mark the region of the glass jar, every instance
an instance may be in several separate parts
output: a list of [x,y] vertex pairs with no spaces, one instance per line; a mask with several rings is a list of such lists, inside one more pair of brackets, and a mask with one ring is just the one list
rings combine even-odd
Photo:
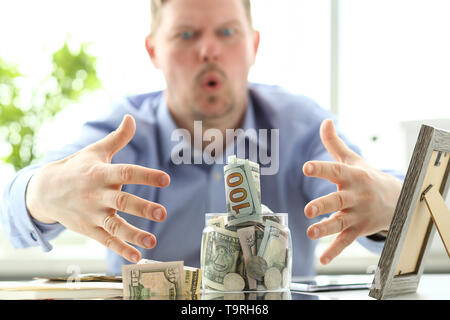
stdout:
[[289,290],[292,271],[292,244],[291,235],[288,225],[288,213],[266,213],[256,216],[250,221],[234,225],[227,213],[207,213],[205,217],[205,226],[203,230],[201,248],[202,289],[206,290],[231,292],[250,291],[282,291]]

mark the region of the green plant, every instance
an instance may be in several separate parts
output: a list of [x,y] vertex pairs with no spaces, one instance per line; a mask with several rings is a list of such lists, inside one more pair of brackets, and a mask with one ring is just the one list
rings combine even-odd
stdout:
[[100,88],[101,83],[97,76],[95,65],[96,58],[87,53],[87,44],[81,44],[78,50],[72,50],[66,42],[61,48],[52,55],[52,72],[43,80],[42,84],[32,90],[31,94],[20,87],[20,81],[26,77],[18,72],[18,67],[7,63],[0,58],[0,141],[8,146],[8,154],[2,158],[4,162],[13,166],[17,171],[30,164],[40,156],[35,148],[38,131],[46,121],[53,119],[56,114],[65,108],[68,104],[76,102],[85,94]]

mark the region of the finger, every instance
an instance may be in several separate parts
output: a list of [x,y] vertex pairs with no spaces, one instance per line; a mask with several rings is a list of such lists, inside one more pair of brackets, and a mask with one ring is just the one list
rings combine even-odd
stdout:
[[348,191],[338,191],[316,199],[310,202],[306,205],[304,210],[305,214],[308,218],[313,218],[323,214],[335,212],[350,208],[355,205],[355,201],[354,194]]
[[117,129],[109,134],[104,138],[96,142],[92,147],[99,151],[107,162],[110,162],[113,156],[130,142],[134,135],[135,134],[136,126],[134,118],[130,115],[126,114],[121,123]]
[[324,265],[328,264],[332,260],[336,257],[347,247],[357,239],[358,233],[352,228],[348,228],[339,234],[334,240],[329,247],[325,250],[320,259],[320,262]]
[[312,239],[316,239],[338,233],[344,231],[354,223],[353,214],[349,213],[338,212],[338,213],[332,215],[327,219],[312,225],[307,229],[307,235]]
[[303,173],[307,176],[312,177],[316,177],[326,179],[336,184],[343,184],[348,181],[350,177],[350,173],[351,169],[348,165],[341,163],[337,162],[317,161],[309,161],[304,164],[303,169]]
[[352,150],[351,150],[337,134],[332,119],[327,119],[322,122],[320,129],[320,136],[323,144],[327,150],[332,156],[336,161],[342,162],[346,162],[356,157],[360,157]]
[[87,235],[96,240],[103,245],[109,249],[123,257],[129,261],[136,263],[140,260],[141,256],[140,252],[132,246],[126,243],[117,237],[112,235],[100,227],[96,227]]
[[124,241],[135,244],[144,248],[149,249],[153,248],[156,244],[156,237],[150,233],[142,231],[142,230],[135,227],[126,222],[127,221],[115,213],[114,215],[110,216],[102,226],[108,233]]
[[166,173],[160,170],[148,168],[141,166],[129,164],[109,164],[105,166],[104,180],[105,184],[110,185],[135,184],[144,185],[149,185],[157,187],[167,187],[170,183],[170,176]]
[[155,221],[160,222],[164,220],[167,214],[165,209],[162,205],[149,201],[143,199],[134,195],[121,191],[108,190],[103,193],[103,196],[101,202],[105,207],[114,209],[123,212]]

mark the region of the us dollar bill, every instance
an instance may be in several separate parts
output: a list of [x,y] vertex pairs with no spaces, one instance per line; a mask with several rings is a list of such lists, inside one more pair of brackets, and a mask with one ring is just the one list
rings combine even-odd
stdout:
[[[184,274],[184,283],[183,294],[189,296],[200,293],[202,276],[201,278],[201,269],[187,266],[183,266]],[[141,259],[138,264],[161,263],[161,261],[146,259]]]
[[[252,256],[256,255],[256,241],[255,226],[248,226],[250,227],[241,228],[237,230],[244,258],[245,266],[247,266]],[[246,274],[249,289],[255,290],[257,287],[257,281]]]
[[239,238],[237,232],[231,231],[213,226],[211,226],[211,230],[205,235],[206,239],[204,243],[203,257],[202,258],[204,270],[202,276],[205,285],[216,290],[224,291],[224,277],[229,273],[237,271],[241,248]]
[[264,235],[260,245],[258,251],[257,255],[263,258],[267,263],[268,268],[275,267],[281,272],[286,266],[287,262],[287,254],[289,242],[289,234],[285,230],[284,226],[275,222],[271,220],[266,220],[265,223]]
[[227,165],[224,168],[224,175],[226,198],[226,204],[228,215],[228,226],[241,225],[250,222],[261,222],[261,203],[260,180],[260,173],[258,164],[247,159],[240,159],[233,155],[228,157]]
[[212,218],[206,221],[206,226],[215,226],[221,228],[225,228],[226,221],[225,223],[226,217],[224,216],[218,216],[220,217]]
[[201,286],[202,276],[201,269],[196,268],[192,267],[184,266],[184,282],[183,295],[186,296],[190,296],[194,294],[199,294]]
[[124,297],[132,297],[136,299],[146,299],[157,296],[164,296],[173,299],[184,294],[184,265],[183,261],[174,261],[172,262],[161,262],[126,265],[122,265],[123,293]]

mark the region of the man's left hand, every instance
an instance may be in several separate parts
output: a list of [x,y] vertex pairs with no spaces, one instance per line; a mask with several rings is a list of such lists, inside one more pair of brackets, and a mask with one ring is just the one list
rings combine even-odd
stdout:
[[326,179],[337,185],[337,191],[322,197],[313,200],[306,205],[304,211],[307,218],[313,218],[323,214],[332,213],[329,218],[310,226],[307,231],[307,235],[312,239],[316,239],[338,233],[331,245],[325,250],[320,259],[321,264],[326,265],[355,240],[361,236],[365,236],[388,230],[390,225],[402,186],[402,182],[396,178],[372,167],[346,145],[337,135],[332,120],[328,119],[322,122],[320,129],[320,135],[322,142],[327,150],[337,162],[317,161],[309,161],[304,164],[303,171],[306,176]]

